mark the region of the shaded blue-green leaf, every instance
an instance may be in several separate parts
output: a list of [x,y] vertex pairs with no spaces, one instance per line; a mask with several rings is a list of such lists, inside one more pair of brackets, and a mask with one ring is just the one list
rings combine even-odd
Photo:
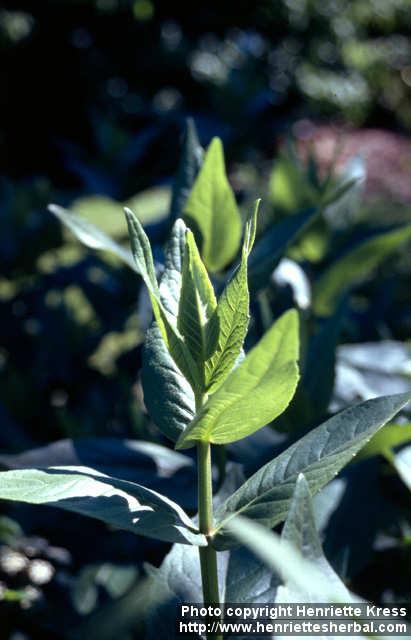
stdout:
[[0,473],[0,499],[24,502],[31,504],[46,504],[92,517],[111,525],[134,533],[169,542],[179,542],[185,544],[205,545],[205,537],[198,533],[192,521],[180,507],[167,498],[138,484],[110,477],[85,467],[56,467],[54,468],[7,471]]
[[173,186],[170,213],[171,218],[175,219],[183,215],[184,208],[193,185],[202,165],[204,151],[199,141],[194,121],[192,118],[187,118],[186,125],[182,145],[180,160]]
[[220,138],[213,138],[206,152],[203,164],[193,186],[184,208],[184,217],[189,227],[198,234],[202,257],[208,270],[212,272],[218,272],[225,268],[234,258],[239,248],[241,237],[241,218],[232,189],[227,179],[222,144]]
[[296,442],[257,472],[220,507],[216,514],[216,535],[213,542],[219,549],[230,545],[230,540],[223,531],[235,515],[241,514],[265,525],[272,527],[283,521],[287,514],[296,481],[299,474],[304,473],[313,496],[340,471],[370,439],[374,434],[406,405],[411,399],[411,394],[400,394],[373,399],[349,408],[331,418]]
[[199,441],[226,444],[243,438],[262,427],[282,413],[293,397],[298,381],[298,367],[297,363],[299,347],[298,332],[298,314],[294,309],[284,313],[197,413],[193,421],[179,438],[176,447],[183,449],[192,446]]
[[171,357],[167,349],[157,325],[153,324],[147,332],[143,349],[141,377],[144,395],[144,401],[151,417],[157,426],[169,439],[176,442],[181,434],[193,419],[195,414],[195,397],[192,388]]
[[[192,388],[178,367],[169,353],[157,325],[154,322],[147,332],[143,348],[141,376],[144,394],[144,401],[151,417],[162,432],[171,440],[176,441],[180,434],[193,419],[195,412],[195,400]],[[177,319],[181,288],[183,261],[185,246],[186,226],[182,220],[178,219],[173,226],[165,253],[165,268],[159,285],[160,297],[164,307],[177,324]]]

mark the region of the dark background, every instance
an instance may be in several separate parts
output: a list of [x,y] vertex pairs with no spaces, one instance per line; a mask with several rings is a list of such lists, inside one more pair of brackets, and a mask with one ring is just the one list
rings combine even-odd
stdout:
[[[162,440],[144,410],[138,377],[143,336],[147,323],[147,303],[133,274],[118,268],[118,264],[83,249],[45,210],[49,202],[72,205],[122,241],[126,235],[120,203],[140,194],[138,210],[155,246],[162,244],[169,191],[178,162],[181,135],[187,115],[194,118],[203,146],[216,134],[223,139],[230,178],[240,204],[266,191],[266,183],[279,149],[291,133],[302,146],[309,139],[348,143],[344,158],[361,153],[369,163],[364,202],[373,222],[386,224],[410,220],[411,12],[408,0],[274,0],[194,3],[141,0],[4,1],[0,11],[0,454],[11,454],[60,440],[82,436]],[[107,602],[115,592],[87,569],[105,563],[152,562],[158,566],[167,549],[165,544],[143,543],[127,535],[109,536],[99,525],[71,517],[63,529],[55,511],[8,509],[0,524],[0,538],[26,554],[30,543],[38,556],[59,567],[52,586],[45,586],[42,603],[25,613],[23,596],[17,595],[29,582],[26,571],[9,572],[0,561],[0,582],[16,590],[16,602],[10,605],[0,638],[12,638],[16,629],[27,637],[65,637],[59,626],[81,617],[81,601],[88,588],[97,590],[96,602]],[[411,325],[409,282],[410,265],[404,252],[366,292],[374,300],[368,312],[344,325],[343,340],[363,342],[389,337],[406,341]],[[402,548],[384,552],[364,575],[362,563],[355,574],[356,588],[369,597],[380,597],[387,585],[395,584],[402,595],[409,590]],[[331,158],[318,146],[319,160],[325,166]],[[61,550],[56,556],[50,541]]]

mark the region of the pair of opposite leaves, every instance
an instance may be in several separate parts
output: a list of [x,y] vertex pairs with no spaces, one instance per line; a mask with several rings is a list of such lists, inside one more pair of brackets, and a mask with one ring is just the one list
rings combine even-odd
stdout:
[[294,395],[298,380],[298,316],[295,310],[288,311],[278,320],[240,363],[233,369],[242,354],[242,348],[248,328],[249,314],[249,296],[247,280],[247,261],[255,238],[258,201],[253,214],[246,224],[240,264],[228,282],[217,304],[214,290],[198,251],[193,234],[185,228],[184,223],[177,221],[173,231],[175,235],[184,231],[184,254],[178,305],[172,313],[167,303],[168,289],[158,287],[149,241],[140,223],[130,210],[126,209],[132,252],[137,268],[148,289],[156,321],[169,353],[192,387],[196,400],[197,411],[193,420],[179,437],[176,447],[183,450],[200,441],[224,444],[244,438],[259,429],[282,413]]

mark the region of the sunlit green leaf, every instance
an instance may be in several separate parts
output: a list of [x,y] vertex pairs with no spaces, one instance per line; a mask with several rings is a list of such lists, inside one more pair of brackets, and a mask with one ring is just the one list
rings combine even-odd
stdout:
[[289,212],[293,212],[304,207],[313,205],[316,199],[317,195],[314,188],[309,182],[303,172],[295,161],[284,152],[278,158],[275,163],[269,182],[269,187],[270,199],[274,206],[282,211]]
[[204,363],[214,350],[218,335],[211,336],[212,342],[210,342],[210,335],[207,331],[207,325],[217,306],[214,290],[205,267],[199,254],[192,231],[188,230],[186,234],[186,242],[183,266],[181,294],[180,298],[177,325],[194,360],[198,361],[201,368],[201,374],[204,375]]
[[403,449],[397,454],[393,456],[392,462],[398,473],[405,484],[411,491],[411,445]]
[[199,237],[199,244],[204,262],[209,271],[214,272],[221,271],[233,260],[238,250],[241,238],[241,219],[232,189],[227,179],[224,160],[223,147],[220,139],[214,138],[210,144],[205,155],[203,164],[188,198],[184,210],[184,217],[188,225]]
[[143,535],[170,542],[203,545],[206,539],[200,534],[196,533],[194,524],[179,506],[160,494],[135,483],[110,477],[85,467],[52,467],[45,469],[31,469],[0,472],[0,499],[26,502],[32,504],[46,504],[92,517],[119,528]]
[[377,455],[381,455],[391,459],[392,454],[391,450],[396,447],[407,443],[411,443],[411,423],[401,424],[393,424],[395,423],[387,425],[376,434],[364,448],[359,455],[359,458],[366,458]]
[[[246,225],[244,236],[241,263],[227,284],[219,299],[217,308],[208,325],[208,333],[215,334],[217,338],[217,344],[213,354],[205,363],[206,387],[208,393],[214,393],[231,371],[241,351],[248,330],[249,314],[249,297],[247,276],[248,276],[247,262],[255,239],[259,201],[257,201],[253,215]],[[209,338],[210,343],[215,344],[215,339]]]
[[273,420],[284,411],[294,395],[299,375],[297,363],[299,347],[298,338],[298,314],[294,309],[284,313],[199,411],[193,421],[179,439],[176,446],[182,449],[192,446],[199,441],[221,444],[233,442],[247,436]]

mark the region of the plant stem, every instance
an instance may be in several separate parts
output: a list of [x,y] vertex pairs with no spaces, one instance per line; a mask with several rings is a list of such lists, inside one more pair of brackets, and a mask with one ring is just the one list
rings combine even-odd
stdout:
[[213,525],[212,482],[211,459],[211,448],[209,443],[199,442],[197,450],[198,452],[198,494],[199,516],[199,530],[207,536],[212,533]]
[[[209,443],[200,442],[197,447],[198,461],[198,491],[199,525],[200,531],[207,537],[208,543],[213,529],[213,506],[211,452],[211,447]],[[217,557],[215,549],[209,544],[205,547],[199,547],[200,561],[204,602],[205,606],[212,605],[219,605],[218,573],[217,570]],[[207,634],[208,640],[222,640],[222,636],[218,634]]]

